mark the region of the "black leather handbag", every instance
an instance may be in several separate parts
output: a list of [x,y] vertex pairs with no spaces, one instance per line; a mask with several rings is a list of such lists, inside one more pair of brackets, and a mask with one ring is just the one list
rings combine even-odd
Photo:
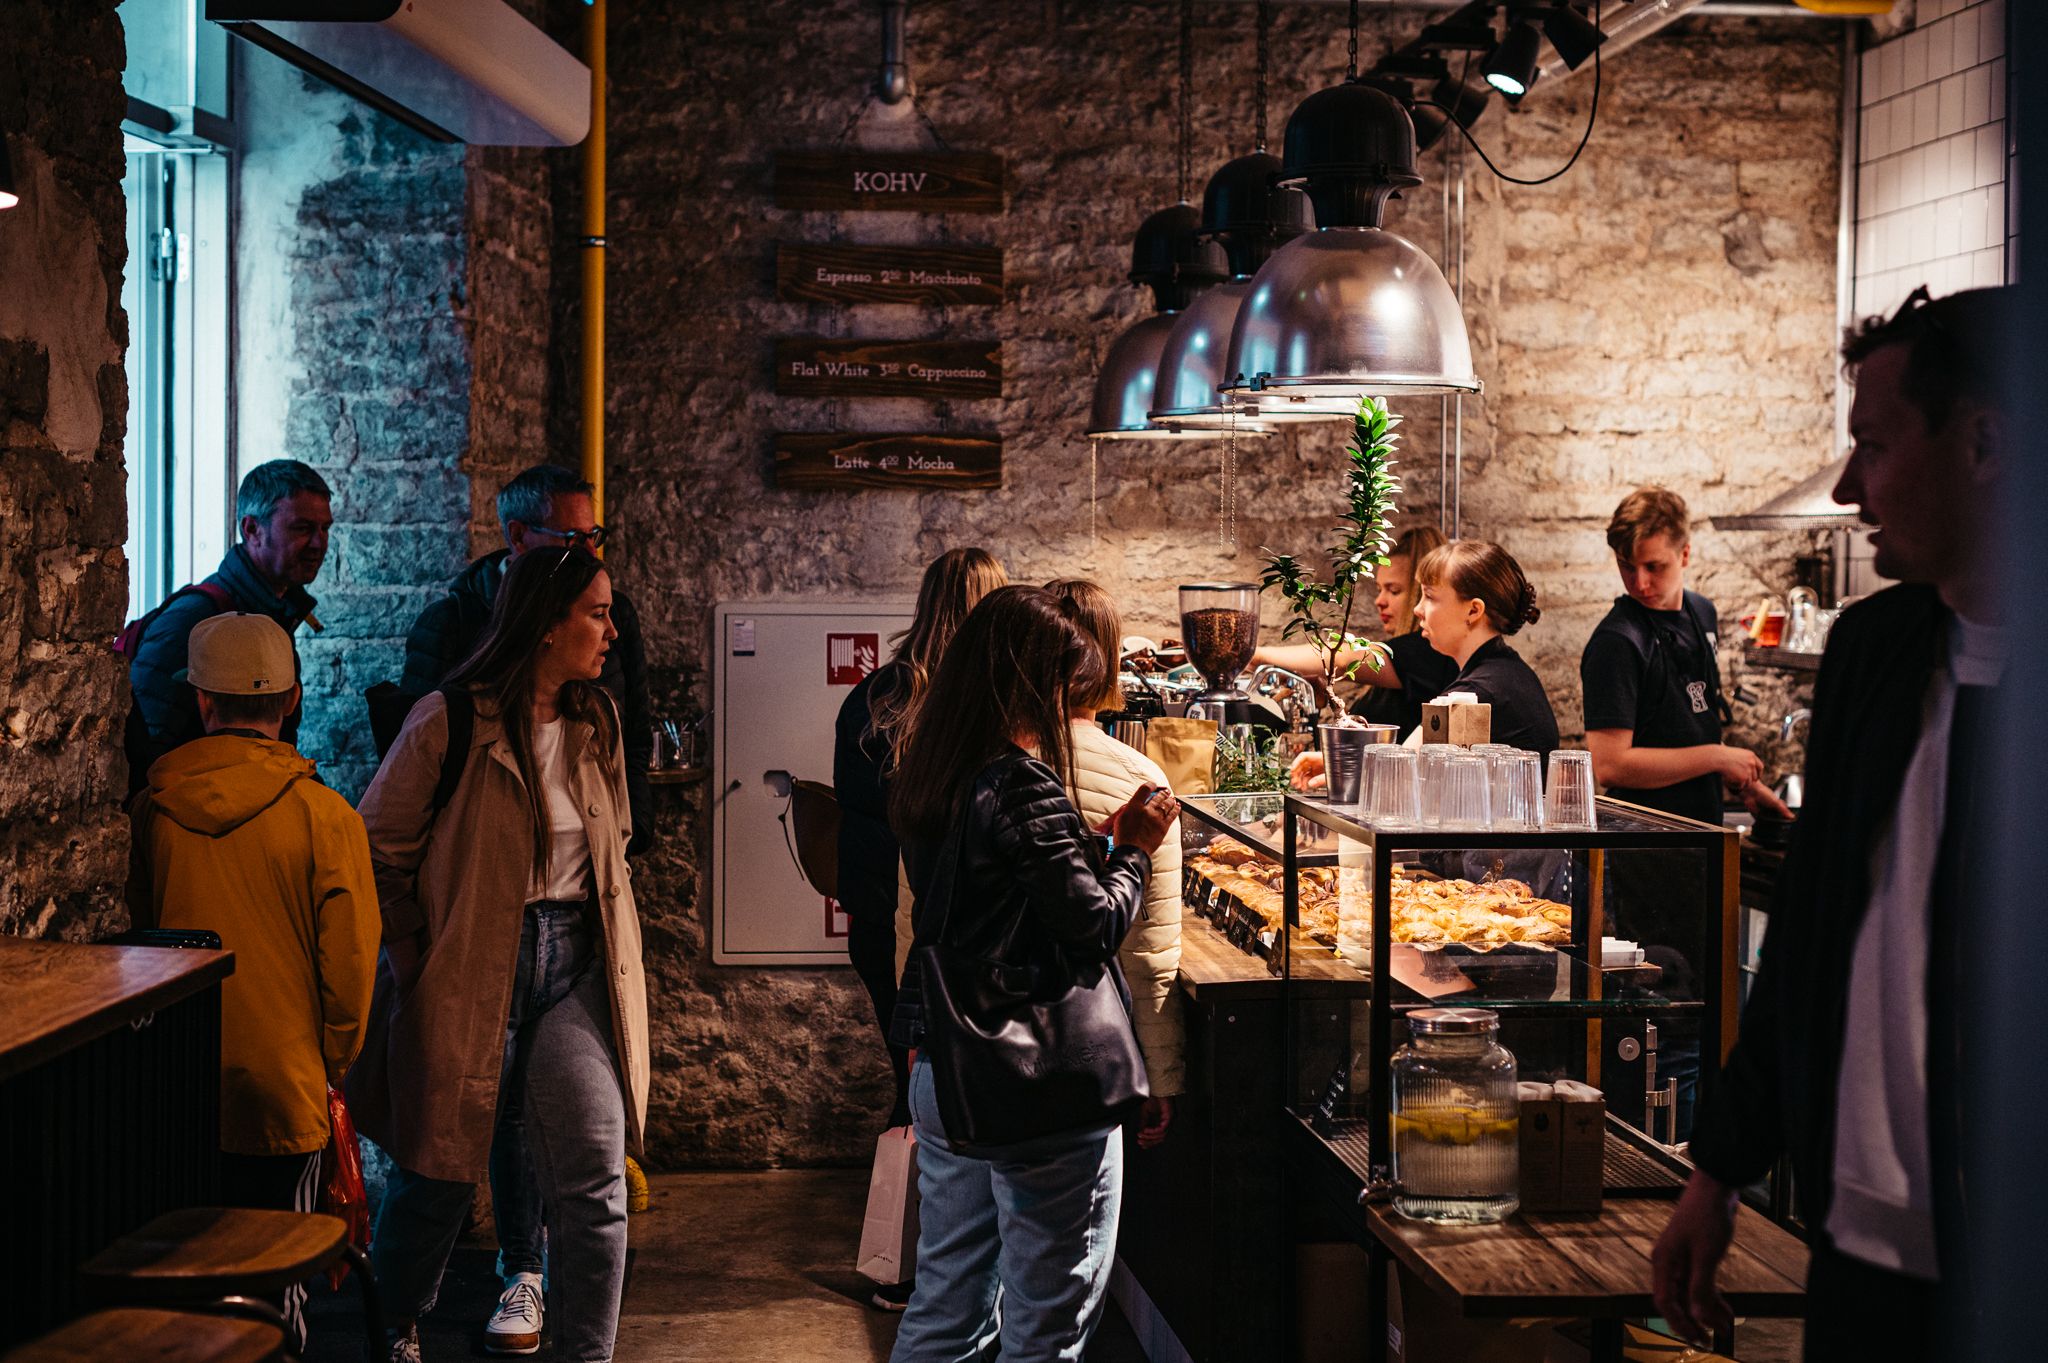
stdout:
[[1019,965],[975,956],[946,943],[965,813],[943,849],[925,910],[938,916],[929,944],[919,947],[925,1054],[932,1066],[936,1097],[949,1146],[969,1156],[1045,1136],[1120,1125],[1150,1096],[1142,1056],[1115,975],[1108,964],[1073,963],[1056,953],[1051,965]]

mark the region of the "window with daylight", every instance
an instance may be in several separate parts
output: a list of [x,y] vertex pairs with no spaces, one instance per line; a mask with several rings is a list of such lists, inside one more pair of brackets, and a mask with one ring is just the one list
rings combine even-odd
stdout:
[[228,426],[230,260],[229,51],[226,31],[203,20],[203,0],[123,0],[119,7],[127,42],[125,145],[128,259],[121,300],[129,322],[127,451],[130,618],[153,608],[176,588],[209,574],[232,541],[233,461]]

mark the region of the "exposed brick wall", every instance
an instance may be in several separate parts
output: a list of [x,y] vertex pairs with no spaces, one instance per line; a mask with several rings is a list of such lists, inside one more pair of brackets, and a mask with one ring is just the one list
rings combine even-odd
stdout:
[[[772,208],[771,156],[778,148],[918,144],[922,128],[879,108],[848,125],[872,73],[878,35],[871,5],[719,2],[654,6],[612,33],[609,374],[612,562],[641,605],[658,665],[705,660],[712,603],[742,596],[908,594],[929,557],[962,542],[988,544],[1021,580],[1087,573],[1119,595],[1133,629],[1166,628],[1176,581],[1256,572],[1256,551],[1320,544],[1341,493],[1341,427],[1242,445],[1237,553],[1218,547],[1217,445],[1102,447],[1098,543],[1089,544],[1089,446],[1080,436],[1096,362],[1144,304],[1122,281],[1131,233],[1145,213],[1174,199],[1172,7],[972,4],[913,11],[910,38],[920,106],[952,146],[1000,152],[1012,171],[1009,209],[1001,218],[791,214]],[[1744,509],[1827,459],[1840,32],[1830,25],[1716,23],[1679,28],[1610,62],[1602,128],[1577,171],[1543,190],[1498,186],[1473,166],[1469,313],[1489,396],[1464,407],[1467,532],[1499,535],[1524,557],[1551,610],[1526,641],[1569,731],[1578,727],[1577,650],[1615,588],[1599,529],[1621,493],[1651,477],[1680,486],[1702,514]],[[698,798],[670,795],[663,848],[639,876],[655,1016],[654,1155],[663,1164],[863,1159],[887,1079],[851,972],[710,967]],[[798,402],[769,393],[770,339],[802,333],[997,336],[1005,342],[1006,397],[983,403]],[[991,242],[1005,247],[1011,298],[998,309],[816,308],[773,300],[775,239]],[[977,495],[782,493],[766,485],[771,432],[841,426],[995,428],[1006,438],[1004,491]],[[1197,12],[1197,181],[1249,142],[1252,7],[1202,6]],[[1342,73],[1342,11],[1282,5],[1274,29],[1273,140],[1294,102]],[[1590,91],[1584,76],[1511,118],[1490,117],[1481,138],[1513,167],[1553,166],[1575,141]],[[1701,535],[1701,579],[1731,616],[1805,541],[1706,534]],[[577,204],[567,156],[556,160],[556,374],[573,376],[575,284],[566,249]],[[1437,400],[1406,404],[1410,511],[1420,520],[1438,516]],[[1441,243],[1440,155],[1430,155],[1427,185],[1396,206],[1389,224],[1434,252]],[[1418,13],[1368,14],[1367,52],[1421,23]],[[573,439],[573,417],[555,404],[557,443]]]
[[119,804],[126,782],[119,741],[129,698],[119,661],[105,647],[120,627],[126,606],[125,499],[122,450],[127,394],[121,359],[128,328],[118,298],[126,253],[121,144],[123,37],[112,0],[27,0],[9,7],[0,52],[0,122],[22,194],[21,205],[0,213],[0,614],[0,933],[86,939],[126,925],[119,892],[127,872],[127,824]]

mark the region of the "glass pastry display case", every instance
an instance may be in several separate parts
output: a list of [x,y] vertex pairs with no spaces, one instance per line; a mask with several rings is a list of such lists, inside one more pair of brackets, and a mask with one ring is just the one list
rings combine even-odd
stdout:
[[[1594,829],[1457,829],[1373,823],[1361,812],[1290,794],[1228,799],[1268,801],[1255,807],[1203,807],[1183,837],[1192,908],[1203,889],[1282,977],[1287,995],[1285,1075],[1288,1114],[1364,1182],[1383,1177],[1389,1142],[1388,1068],[1410,1010],[1451,1006],[1493,1009],[1525,1080],[1582,1080],[1606,1092],[1612,1124],[1609,1182],[1616,1191],[1675,1194],[1699,1080],[1717,1071],[1734,1034],[1736,1006],[1737,842],[1728,830],[1601,798]],[[1271,934],[1254,936],[1244,910],[1266,921]]]
[[1735,838],[1726,830],[1612,800],[1598,801],[1596,829],[1567,831],[1376,826],[1358,812],[1289,793],[1196,794],[1182,798],[1183,898],[1188,909],[1285,982],[1290,995],[1289,1108],[1323,1123],[1373,1123],[1372,1073],[1383,1073],[1411,1008],[1450,1005],[1496,1008],[1507,1022],[1502,1037],[1533,1079],[1573,1078],[1606,1090],[1611,1113],[1663,1146],[1683,1145],[1702,1070],[1710,1074],[1733,1037],[1737,991]]

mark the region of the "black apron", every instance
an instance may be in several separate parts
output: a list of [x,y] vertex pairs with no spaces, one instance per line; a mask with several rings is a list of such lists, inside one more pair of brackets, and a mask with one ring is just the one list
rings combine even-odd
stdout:
[[[1682,661],[1666,643],[1665,631],[1649,610],[1631,598],[1622,598],[1623,608],[1633,610],[1648,642],[1645,669],[1638,693],[1633,745],[1640,748],[1675,748],[1722,743],[1723,725],[1732,721],[1732,712],[1724,696],[1713,641],[1688,592],[1682,610],[1696,638],[1703,662],[1703,676],[1686,676]],[[1709,773],[1668,787],[1646,790],[1611,788],[1608,793],[1615,798],[1718,825],[1723,815],[1722,779],[1718,773]]]

